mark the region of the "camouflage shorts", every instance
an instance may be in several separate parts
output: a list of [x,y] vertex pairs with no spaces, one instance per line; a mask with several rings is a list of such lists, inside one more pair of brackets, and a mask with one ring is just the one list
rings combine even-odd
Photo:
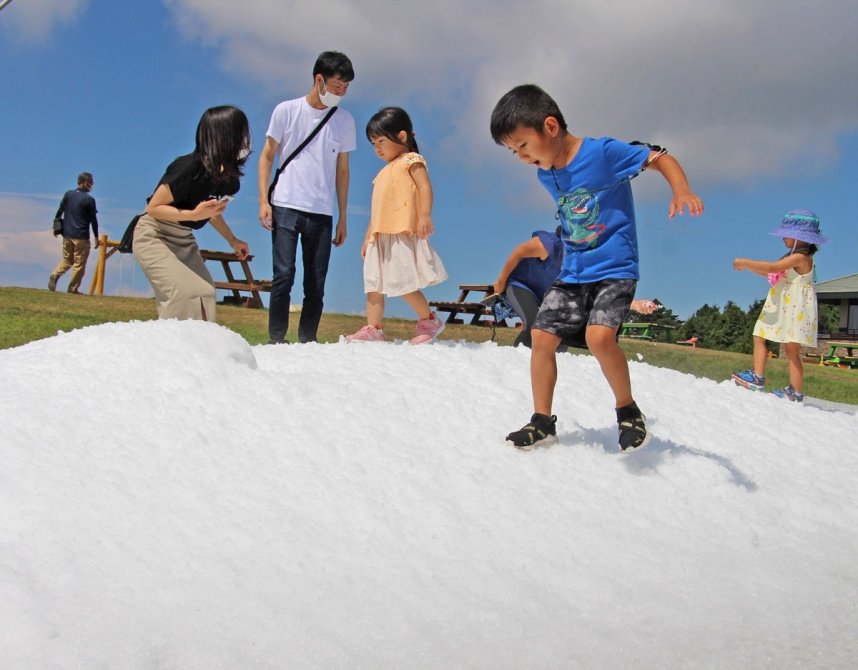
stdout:
[[560,337],[564,343],[573,346],[585,346],[585,333],[587,325],[599,325],[618,328],[625,319],[634,296],[637,282],[631,279],[609,279],[598,282],[582,284],[570,284],[555,282],[545,295],[532,328],[545,331]]

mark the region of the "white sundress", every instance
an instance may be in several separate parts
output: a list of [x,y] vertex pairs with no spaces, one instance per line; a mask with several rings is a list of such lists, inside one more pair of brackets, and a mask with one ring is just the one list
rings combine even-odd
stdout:
[[409,233],[389,234],[377,234],[375,240],[368,245],[364,262],[364,289],[366,293],[377,292],[392,297],[405,295],[439,283],[447,279],[448,275],[442,261],[427,239],[420,238]]
[[799,274],[792,268],[786,271],[786,275],[771,287],[752,334],[770,341],[785,343],[795,343],[814,348],[817,344],[818,321],[816,296],[813,279],[814,271],[813,267],[804,275]]

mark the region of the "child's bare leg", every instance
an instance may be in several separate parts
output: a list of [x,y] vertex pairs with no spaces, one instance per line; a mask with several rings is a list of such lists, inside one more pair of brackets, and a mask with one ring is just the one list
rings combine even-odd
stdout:
[[766,340],[763,338],[758,336],[754,336],[753,345],[753,361],[754,373],[760,377],[764,377],[768,354],[766,346]]
[[367,303],[366,316],[368,325],[372,326],[376,328],[381,328],[381,324],[383,319],[385,303],[383,294],[376,292],[369,292],[367,295]]
[[633,402],[628,364],[624,353],[616,341],[616,328],[599,325],[588,325],[586,331],[586,341],[589,348],[601,366],[602,371],[614,394],[617,408],[625,407]]
[[427,300],[422,292],[419,290],[402,296],[415,312],[419,319],[423,320],[431,318],[431,310]]
[[557,379],[556,350],[561,342],[561,338],[546,331],[533,329],[532,334],[531,377],[534,411],[551,417],[554,391]]
[[803,365],[800,353],[800,345],[797,343],[785,343],[784,348],[785,354],[788,360],[789,374],[790,384],[795,391],[803,393]]

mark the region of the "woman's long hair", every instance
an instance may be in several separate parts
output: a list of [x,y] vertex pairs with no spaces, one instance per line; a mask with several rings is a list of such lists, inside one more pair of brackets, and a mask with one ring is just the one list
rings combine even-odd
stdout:
[[411,119],[404,109],[397,107],[385,107],[371,117],[366,127],[366,135],[370,141],[378,137],[384,137],[400,145],[400,139],[396,136],[400,131],[405,131],[407,135],[406,146],[409,151],[419,153],[418,145],[415,138]]
[[240,178],[244,173],[242,169],[247,159],[247,155],[240,155],[250,148],[250,138],[249,123],[244,112],[233,106],[226,105],[209,108],[204,113],[197,127],[195,153],[198,154],[207,173],[216,181],[223,181]]

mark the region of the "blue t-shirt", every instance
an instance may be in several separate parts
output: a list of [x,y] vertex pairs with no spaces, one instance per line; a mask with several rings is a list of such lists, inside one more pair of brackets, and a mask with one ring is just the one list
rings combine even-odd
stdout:
[[555,233],[543,230],[533,231],[532,237],[538,237],[548,254],[544,260],[534,257],[522,259],[510,275],[507,284],[520,286],[532,291],[540,302],[544,295],[557,278],[560,270],[564,252],[562,239]]
[[611,279],[639,279],[638,250],[632,192],[629,180],[640,171],[650,152],[648,146],[635,146],[610,138],[584,138],[578,152],[570,163],[562,169],[538,170],[538,178],[555,200],[563,228],[565,254],[558,280],[568,283],[588,283]]

